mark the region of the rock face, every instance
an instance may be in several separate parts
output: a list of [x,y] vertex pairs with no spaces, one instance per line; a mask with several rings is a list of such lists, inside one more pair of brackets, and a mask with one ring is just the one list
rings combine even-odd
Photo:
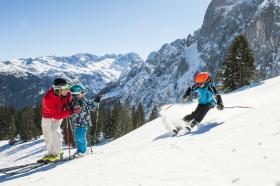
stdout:
[[201,54],[202,59],[206,64],[209,71],[215,73],[220,64],[223,60],[226,50],[237,35],[244,33],[247,37],[255,55],[257,67],[261,70],[261,77],[264,79],[277,76],[280,74],[279,58],[280,24],[280,0],[213,0],[208,7],[202,27],[199,31],[197,39],[198,45],[198,50]]

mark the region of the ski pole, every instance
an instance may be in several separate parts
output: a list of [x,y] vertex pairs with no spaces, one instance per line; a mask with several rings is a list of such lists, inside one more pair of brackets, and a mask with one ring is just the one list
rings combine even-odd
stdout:
[[91,154],[93,154],[92,144],[92,140],[90,138],[90,146]]
[[237,108],[249,108],[254,109],[254,107],[246,106],[230,106],[226,107],[223,107],[228,109]]
[[165,109],[163,110],[167,110],[176,104],[173,104],[169,106]]
[[68,119],[70,120],[68,120],[72,134],[72,136],[74,143],[76,149],[77,147],[74,131],[74,127],[71,119],[67,118]]
[[[99,103],[97,103],[96,117],[95,128],[95,137],[97,140],[97,131],[99,116]],[[92,145],[91,147],[91,153],[92,151]]]
[[68,147],[69,157],[70,160],[70,141],[68,127],[69,124],[67,119],[66,117],[66,129],[67,141],[68,145],[67,143]]

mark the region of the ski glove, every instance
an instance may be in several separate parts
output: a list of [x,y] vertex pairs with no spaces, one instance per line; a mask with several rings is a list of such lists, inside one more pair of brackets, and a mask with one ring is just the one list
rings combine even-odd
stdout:
[[101,99],[102,96],[96,96],[96,99],[95,97],[94,102],[99,103]]
[[217,109],[219,110],[223,110],[224,109],[224,105],[223,104],[219,104],[218,106],[217,104]]
[[188,97],[190,96],[192,90],[191,87],[189,87],[183,96],[183,100],[184,98],[185,100],[189,98]]
[[188,99],[188,97],[185,93],[185,95],[183,95],[183,99],[186,100]]
[[222,100],[220,95],[218,95],[216,96],[217,100],[217,109],[219,110],[223,110],[224,108],[224,104],[223,106]]

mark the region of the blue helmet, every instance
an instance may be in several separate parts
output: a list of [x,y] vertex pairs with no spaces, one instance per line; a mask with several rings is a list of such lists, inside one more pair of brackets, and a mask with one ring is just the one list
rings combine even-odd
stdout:
[[72,95],[84,94],[85,92],[85,87],[83,85],[77,84],[75,85],[73,85],[70,89]]

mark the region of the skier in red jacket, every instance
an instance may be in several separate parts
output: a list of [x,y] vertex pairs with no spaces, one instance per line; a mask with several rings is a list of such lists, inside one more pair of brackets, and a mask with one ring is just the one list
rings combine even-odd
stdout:
[[77,108],[73,109],[67,107],[69,106],[72,100],[71,94],[69,90],[70,86],[68,85],[66,80],[62,78],[56,78],[53,82],[53,87],[49,89],[47,93],[44,96],[42,102],[42,130],[44,138],[47,148],[48,154],[38,161],[46,162],[50,162],[58,160],[62,157],[62,137],[60,129],[61,124],[63,119],[69,117],[74,113],[79,113],[81,109]]

